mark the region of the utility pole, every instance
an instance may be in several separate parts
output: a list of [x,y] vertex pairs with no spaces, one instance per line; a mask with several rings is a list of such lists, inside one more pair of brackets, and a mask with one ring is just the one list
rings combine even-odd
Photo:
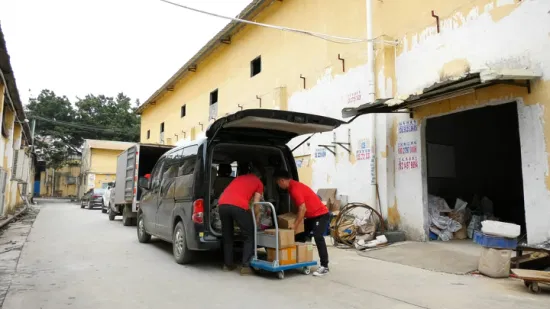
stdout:
[[33,118],[31,124],[31,143],[33,147],[34,150],[34,139],[36,123],[36,119]]

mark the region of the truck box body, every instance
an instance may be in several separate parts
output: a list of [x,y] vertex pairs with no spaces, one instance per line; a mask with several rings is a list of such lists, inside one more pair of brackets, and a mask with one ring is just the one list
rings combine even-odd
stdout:
[[118,156],[117,162],[115,196],[114,202],[116,206],[128,205],[132,205],[132,212],[136,212],[139,207],[139,201],[141,190],[137,186],[139,178],[151,172],[155,164],[164,153],[173,148],[173,146],[164,145],[144,144],[139,143],[129,148]]

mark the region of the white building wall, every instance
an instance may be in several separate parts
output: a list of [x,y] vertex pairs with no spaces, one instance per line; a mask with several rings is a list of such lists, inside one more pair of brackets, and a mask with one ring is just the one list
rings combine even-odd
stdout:
[[[347,125],[342,126],[334,131],[316,135],[294,152],[294,156],[311,155],[312,179],[312,186],[315,191],[321,188],[338,188],[338,194],[347,195],[349,201],[357,202],[370,203],[373,198],[371,180],[371,160],[357,153],[359,149],[363,154],[370,150],[372,130],[365,116]],[[324,74],[313,87],[293,94],[289,97],[288,109],[292,111],[317,114],[341,119],[341,110],[346,107],[352,107],[366,103],[368,79],[367,66],[363,65],[349,70],[348,72],[333,76],[331,69],[327,69]],[[346,143],[351,142],[351,153],[339,146],[330,149],[336,152],[336,155],[318,145],[331,145],[335,137],[337,142]],[[297,138],[289,143],[291,148],[303,141],[307,136]],[[379,119],[385,119],[385,115],[379,115]]]
[[[427,28],[408,41],[405,37],[400,39],[404,51],[395,58],[397,85],[392,85],[390,77],[384,76],[383,69],[376,73],[379,93],[389,96],[395,87],[399,97],[405,97],[452,76],[457,77],[468,72],[478,72],[483,69],[518,68],[528,68],[542,73],[544,82],[550,78],[550,0],[528,0],[523,2],[510,15],[495,21],[489,13],[496,7],[509,5],[510,1],[498,1],[481,9],[473,9],[466,15],[456,14],[450,18],[441,20],[441,33],[437,33],[435,26]],[[429,223],[427,219],[427,190],[424,158],[423,123],[416,123],[416,129],[393,136],[400,126],[405,127],[410,119],[408,114],[377,115],[377,134],[378,179],[381,208],[384,217],[388,217],[389,210],[399,215],[399,228],[405,230],[411,239],[426,241]],[[351,156],[339,146],[335,157],[327,150],[325,156],[317,157],[321,144],[330,144],[333,140],[333,133],[326,133],[312,138],[305,144],[295,151],[294,156],[311,154],[313,171],[312,184],[314,190],[324,187],[336,187],[339,194],[348,195],[349,201],[369,203],[373,197],[370,160],[358,160],[357,151],[364,140],[370,146],[371,133],[370,116],[362,116],[349,125],[343,126],[335,131],[338,142],[347,142],[347,129],[351,130]],[[544,139],[543,120],[544,102],[526,106],[521,98],[511,98],[503,101],[484,103],[495,104],[518,101],[527,230],[530,243],[550,239],[550,193],[545,183],[548,172],[548,156]],[[367,66],[360,66],[338,75],[333,76],[329,68],[312,88],[289,95],[288,110],[312,113],[341,119],[341,108],[355,106],[365,103],[368,82]],[[417,156],[400,156],[395,148],[399,142],[417,142]],[[399,169],[399,159],[413,160],[413,167]],[[302,137],[290,142],[290,148],[302,141]]]
[[[483,69],[531,69],[543,74],[543,81],[550,79],[550,8],[550,1],[542,0],[525,0],[509,15],[495,22],[490,13],[495,7],[493,3],[481,10],[473,9],[465,17],[459,13],[446,20],[441,20],[441,33],[437,33],[435,27],[430,27],[412,38],[411,43],[404,39],[405,51],[396,58],[397,91],[400,97],[405,97],[446,78],[446,73],[454,70],[453,75],[468,72],[478,72]],[[543,111],[550,101],[526,106],[521,98],[510,98],[497,102],[484,102],[494,104],[506,103],[515,100],[519,101],[518,105],[522,158],[527,234],[530,243],[543,241],[550,238],[550,194],[545,183],[548,172],[548,160],[543,129]],[[396,184],[395,198],[398,202],[403,228],[412,235],[417,235],[416,239],[425,239],[427,231],[427,224],[424,220],[427,213],[425,166],[419,159],[419,168],[395,172]],[[424,123],[419,123],[417,131],[398,138],[419,141],[419,154],[423,154],[422,131]],[[509,5],[509,1],[497,1],[496,6]],[[399,118],[407,117],[400,114]]]

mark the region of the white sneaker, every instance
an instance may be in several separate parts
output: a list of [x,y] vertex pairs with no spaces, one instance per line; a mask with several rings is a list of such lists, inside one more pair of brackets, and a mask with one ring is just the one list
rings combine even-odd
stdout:
[[319,276],[317,277],[323,276],[329,273],[329,268],[327,267],[320,266],[313,274],[313,276]]

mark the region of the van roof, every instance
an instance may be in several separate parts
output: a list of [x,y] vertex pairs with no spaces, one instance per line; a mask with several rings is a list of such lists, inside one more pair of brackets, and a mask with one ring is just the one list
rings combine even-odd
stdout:
[[165,156],[182,149],[185,148],[192,146],[198,146],[202,144],[206,139],[206,137],[202,137],[197,139],[196,140],[184,142],[181,144],[166,152],[163,156]]

